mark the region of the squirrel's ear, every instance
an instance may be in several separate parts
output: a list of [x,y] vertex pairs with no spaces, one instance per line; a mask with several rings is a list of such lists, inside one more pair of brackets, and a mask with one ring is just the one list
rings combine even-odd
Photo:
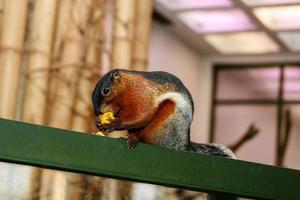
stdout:
[[114,71],[111,78],[114,80],[118,80],[120,78],[120,74],[119,71],[115,71],[115,73]]

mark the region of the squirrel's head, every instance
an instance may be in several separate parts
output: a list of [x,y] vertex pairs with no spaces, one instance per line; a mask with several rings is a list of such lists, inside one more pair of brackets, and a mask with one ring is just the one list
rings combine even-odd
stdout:
[[125,86],[124,79],[125,74],[124,70],[116,69],[109,72],[102,77],[98,82],[93,92],[92,96],[94,111],[95,115],[98,116],[108,111],[117,112],[119,108],[117,106],[114,101],[124,90],[124,84]]

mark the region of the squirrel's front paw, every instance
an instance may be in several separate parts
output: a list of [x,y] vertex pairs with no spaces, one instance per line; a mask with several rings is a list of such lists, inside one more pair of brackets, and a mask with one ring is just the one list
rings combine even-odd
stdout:
[[139,138],[134,135],[130,134],[129,135],[127,141],[127,149],[131,150],[135,148],[137,145],[139,141]]
[[111,124],[102,124],[101,121],[97,120],[96,122],[96,126],[99,130],[100,131],[106,133],[114,131],[114,129]]

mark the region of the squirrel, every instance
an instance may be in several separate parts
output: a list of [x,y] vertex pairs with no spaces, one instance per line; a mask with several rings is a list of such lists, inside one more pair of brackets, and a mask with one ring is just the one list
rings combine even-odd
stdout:
[[[193,119],[194,109],[194,104],[191,94],[181,81],[175,76],[169,73],[160,71],[148,72],[116,69],[107,73],[98,81],[93,92],[92,97],[95,116],[100,116],[108,112],[112,112],[114,116],[113,120],[109,123],[101,123],[101,119],[96,121],[97,128],[102,132],[110,132],[116,130],[128,130],[127,147],[131,149],[135,147],[139,141],[175,150],[194,152],[209,155],[213,155],[231,158],[236,158],[231,150],[220,144],[203,144],[195,143],[190,141],[190,127]],[[224,194],[209,194],[208,199],[235,199],[237,198]]]
[[195,143],[190,141],[190,127],[193,119],[194,109],[194,104],[191,94],[181,81],[175,76],[169,73],[161,71],[147,72],[118,69],[114,69],[103,76],[97,83],[92,95],[93,106],[95,115],[99,116],[107,112],[113,112],[116,118],[109,123],[103,124],[97,119],[96,125],[99,130],[103,132],[110,132],[116,130],[128,130],[128,135],[127,144],[128,148],[134,148],[139,141],[181,151],[188,151],[231,158],[235,158],[234,153],[221,144],[203,144]]

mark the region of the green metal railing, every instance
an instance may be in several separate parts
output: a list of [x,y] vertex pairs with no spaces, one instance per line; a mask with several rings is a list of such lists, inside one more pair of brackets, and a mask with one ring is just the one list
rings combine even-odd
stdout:
[[133,150],[126,150],[125,139],[114,139],[96,136],[65,130],[46,127],[18,122],[8,120],[0,119],[0,161],[23,164],[48,168],[82,173],[155,184],[207,192],[222,192],[236,195],[242,197],[283,200],[284,199],[300,199],[300,171],[296,170],[280,168],[261,164],[228,159],[212,156],[207,156],[194,153],[184,152],[179,152],[151,145],[144,144],[140,144]]

